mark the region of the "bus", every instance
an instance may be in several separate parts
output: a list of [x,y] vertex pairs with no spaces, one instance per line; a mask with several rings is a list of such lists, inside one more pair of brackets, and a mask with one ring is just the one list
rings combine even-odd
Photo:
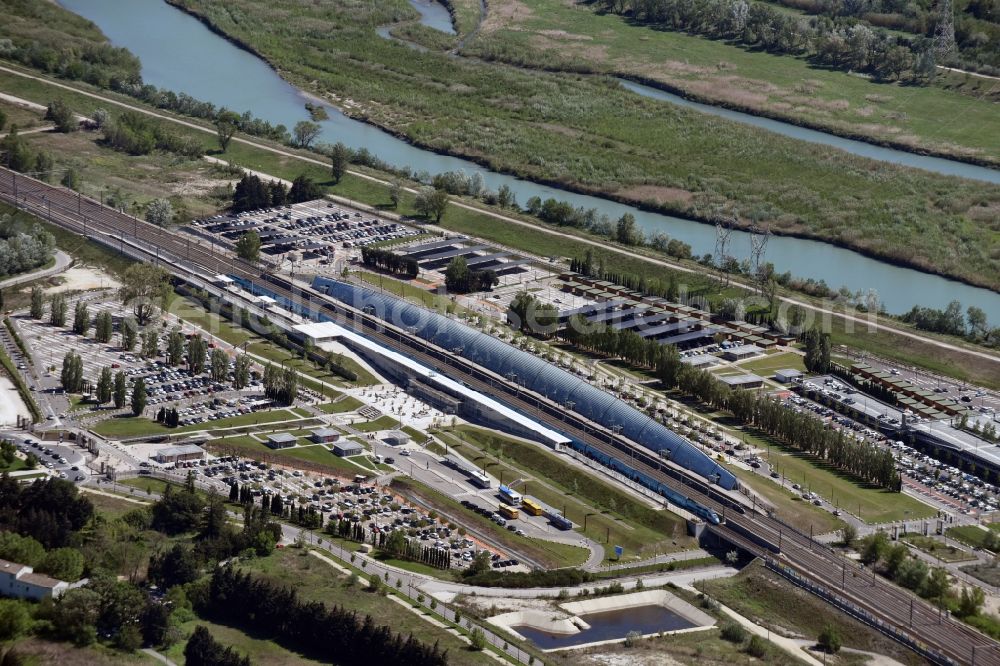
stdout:
[[502,500],[509,505],[516,506],[520,505],[522,500],[522,496],[511,488],[505,485],[501,485],[499,488],[499,494]]
[[509,519],[517,519],[519,515],[518,509],[515,508],[506,504],[499,504],[499,512],[502,517]]
[[543,514],[543,508],[536,502],[529,498],[524,498],[521,503],[521,506],[526,513],[533,516],[539,516]]
[[562,530],[572,530],[574,526],[572,522],[566,518],[561,514],[553,512],[549,516],[550,519],[553,525]]
[[491,482],[488,476],[478,471],[468,471],[466,472],[468,480],[471,484],[483,489],[489,489],[491,486]]

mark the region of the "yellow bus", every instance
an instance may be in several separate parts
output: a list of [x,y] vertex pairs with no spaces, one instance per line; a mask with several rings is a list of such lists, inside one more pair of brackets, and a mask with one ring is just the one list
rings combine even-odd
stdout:
[[523,498],[521,505],[524,511],[530,515],[535,516],[539,516],[543,514],[543,508],[536,502],[529,498]]
[[519,515],[518,509],[505,504],[499,504],[499,512],[502,517],[509,519],[517,519]]

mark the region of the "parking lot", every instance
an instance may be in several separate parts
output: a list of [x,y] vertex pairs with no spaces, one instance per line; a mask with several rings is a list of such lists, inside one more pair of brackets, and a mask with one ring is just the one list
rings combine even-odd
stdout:
[[314,268],[330,265],[335,256],[378,242],[391,241],[422,234],[418,229],[368,213],[353,210],[325,200],[307,202],[231,215],[219,215],[193,222],[190,226],[204,236],[225,246],[232,246],[244,234],[253,229],[261,236],[263,254],[274,258],[279,264],[286,259]]
[[[364,476],[356,476],[353,482],[345,482],[332,476],[292,469],[234,456],[223,456],[178,464],[176,468],[180,473],[192,472],[197,480],[214,488],[223,496],[228,496],[230,485],[235,483],[248,487],[251,494],[258,502],[263,497],[281,496],[283,502],[312,508],[323,516],[324,524],[342,519],[361,524],[371,533],[379,534],[402,530],[407,537],[418,540],[424,546],[451,551],[453,569],[468,566],[479,550],[487,550],[496,569],[517,566],[518,562],[502,555],[470,536],[461,534],[457,527],[379,486]],[[143,471],[158,468],[171,469],[173,465],[162,466],[154,462],[143,462]]]

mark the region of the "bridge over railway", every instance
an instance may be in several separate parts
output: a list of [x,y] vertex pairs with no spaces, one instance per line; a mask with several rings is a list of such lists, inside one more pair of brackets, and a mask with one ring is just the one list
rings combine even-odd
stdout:
[[354,329],[431,367],[461,378],[473,389],[502,398],[505,403],[568,435],[587,456],[616,460],[619,470],[634,478],[649,479],[717,514],[720,523],[706,526],[710,534],[763,559],[769,568],[914,650],[934,664],[1000,664],[1000,644],[899,587],[874,576],[872,572],[778,520],[749,507],[739,499],[625,439],[608,428],[588,420],[514,382],[478,366],[457,353],[439,348],[378,318],[277,275],[262,273],[257,266],[194,243],[180,235],[108,208],[80,194],[0,169],[0,199],[74,232],[90,236],[107,244],[143,248],[148,260],[160,260],[183,278],[192,271],[203,276],[225,273],[260,285],[298,307]]

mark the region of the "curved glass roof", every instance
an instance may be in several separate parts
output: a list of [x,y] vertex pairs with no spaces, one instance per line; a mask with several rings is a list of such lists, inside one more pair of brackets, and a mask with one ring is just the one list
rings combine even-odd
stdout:
[[621,425],[621,433],[633,441],[653,451],[670,450],[670,460],[707,478],[719,477],[719,485],[730,490],[737,485],[735,476],[674,432],[626,403],[595,387],[584,380],[535,356],[442,315],[377,291],[317,276],[312,286],[356,308],[372,312],[380,318],[442,348],[458,354],[502,376],[515,379],[518,383],[570,408],[584,417],[610,428]]

